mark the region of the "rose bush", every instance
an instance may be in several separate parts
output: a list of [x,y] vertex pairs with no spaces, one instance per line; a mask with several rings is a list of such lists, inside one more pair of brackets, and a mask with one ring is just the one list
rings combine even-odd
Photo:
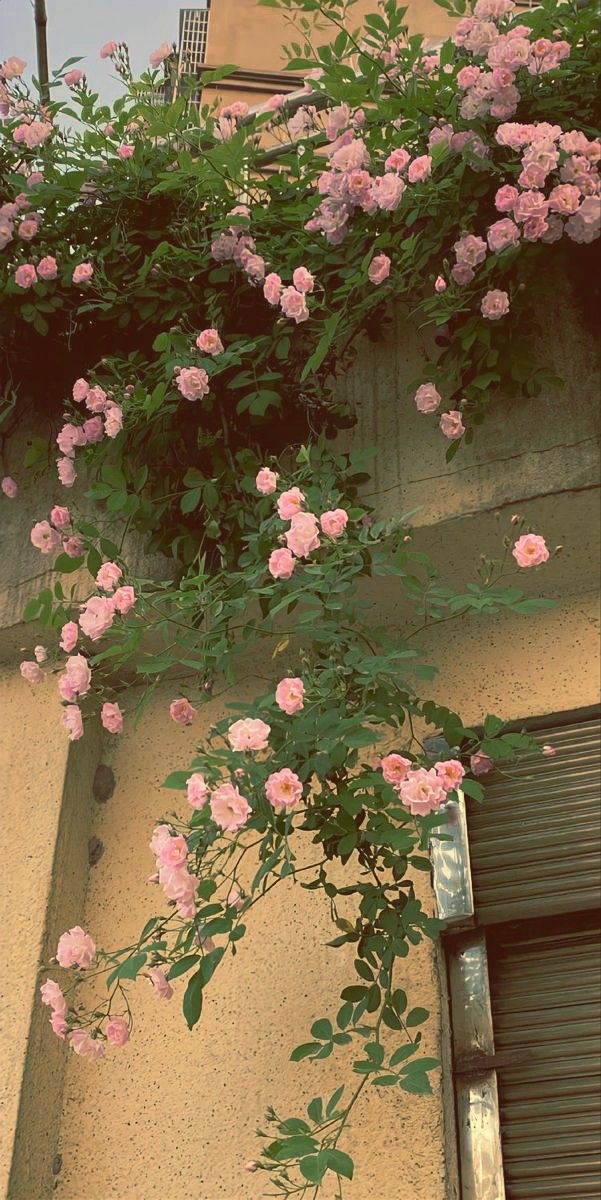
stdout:
[[[542,267],[553,258],[572,268],[599,233],[599,145],[592,126],[599,38],[593,7],[542,5],[516,16],[511,0],[477,0],[472,14],[444,2],[459,19],[454,36],[433,54],[405,31],[395,0],[388,0],[355,32],[342,0],[268,0],[301,14],[289,66],[308,80],[300,97],[276,97],[254,114],[243,104],[196,106],[185,78],[176,98],[164,105],[148,99],[170,54],[166,43],[151,56],[152,72],[135,81],[122,43],[102,47],[124,80],[124,95],[111,109],[101,105],[72,59],[52,77],[50,103],[41,109],[22,80],[23,63],[12,57],[2,67],[0,164],[1,326],[10,372],[3,409],[9,422],[41,394],[50,417],[69,406],[56,435],[59,498],[84,469],[88,510],[58,502],[33,525],[31,543],[52,560],[58,579],[27,607],[67,657],[58,685],[66,736],[77,741],[92,718],[117,737],[132,721],[127,675],[174,686],[167,720],[193,725],[204,700],[235,684],[239,662],[252,647],[267,647],[280,668],[268,690],[212,727],[192,762],[171,773],[164,786],[181,794],[178,815],[164,814],[149,841],[162,905],[133,946],[107,951],[78,925],[61,936],[57,965],[75,973],[63,989],[51,978],[41,986],[54,1032],[91,1060],[125,1046],[131,1033],[129,983],[144,974],[162,1001],[179,991],[190,1028],[200,1019],[204,992],[225,953],[236,953],[254,904],[287,877],[326,894],[337,931],[332,946],[353,945],[357,978],[342,991],[340,1008],[317,1020],[292,1059],[323,1059],[344,1045],[358,1048],[355,1089],[313,1100],[305,1116],[267,1117],[274,1133],[249,1169],[264,1169],[281,1195],[312,1193],[328,1174],[341,1182],[353,1173],[352,1157],[337,1144],[366,1084],[426,1093],[435,1061],[422,1055],[420,1027],[429,1015],[405,995],[402,964],[411,946],[439,930],[414,893],[413,873],[429,869],[428,847],[457,788],[479,801],[484,791],[477,778],[533,745],[489,714],[478,731],[421,695],[434,669],[418,650],[420,632],[439,620],[506,608],[529,615],[541,606],[506,579],[551,557],[544,538],[513,517],[498,561],[483,558],[465,591],[449,589],[413,541],[407,517],[384,522],[362,497],[373,451],[338,452],[329,439],[354,420],[336,389],[337,375],[349,366],[361,330],[377,339],[392,301],[437,331],[436,349],[406,401],[439,424],[449,460],[473,434],[493,396],[507,387],[539,393],[549,375],[532,361],[532,332]],[[403,628],[372,626],[359,594],[364,581],[390,582],[403,597]],[[171,578],[136,578],[126,558],[127,534],[132,528],[172,561]],[[317,47],[303,14],[319,12],[333,27],[334,41]],[[36,646],[20,673],[30,686],[44,678],[46,647]],[[47,462],[47,446],[37,438],[24,464],[35,475]],[[85,1010],[76,989],[105,976],[106,988]],[[72,596],[65,576],[86,566],[90,593]],[[315,846],[312,863],[298,867],[300,843]],[[6,476],[1,491],[18,504],[19,484]],[[332,861],[342,862],[346,883],[332,882]]]

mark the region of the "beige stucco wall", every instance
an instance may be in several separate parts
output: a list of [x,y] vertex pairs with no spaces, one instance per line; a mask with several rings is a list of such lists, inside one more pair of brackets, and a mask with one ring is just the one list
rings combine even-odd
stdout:
[[[173,805],[175,794],[158,791],[165,773],[187,765],[205,724],[223,711],[212,701],[192,730],[180,730],[167,719],[171,687],[157,691],[139,726],[103,749],[117,777],[115,794],[102,806],[92,799],[90,777],[100,752],[89,736],[68,755],[53,694],[29,688],[13,674],[23,645],[30,656],[35,633],[17,625],[19,604],[39,583],[40,560],[23,551],[32,521],[44,515],[54,488],[4,508],[9,534],[2,562],[5,587],[0,623],[9,632],[0,645],[6,673],[3,710],[9,818],[7,909],[1,927],[10,929],[2,1071],[8,1083],[3,1182],[12,1168],[9,1200],[42,1200],[54,1193],[66,1200],[155,1200],[249,1200],[263,1195],[263,1177],[239,1170],[254,1151],[254,1131],[268,1103],[290,1116],[316,1093],[325,1094],[345,1078],[342,1055],[311,1069],[289,1063],[289,1054],[316,1016],[336,1013],[336,996],[351,976],[352,953],[324,947],[332,931],[322,898],[283,883],[257,908],[236,960],[222,965],[212,984],[202,1022],[192,1034],[186,1030],[177,1000],[161,1005],[143,979],[133,988],[136,1026],[130,1046],[96,1066],[68,1055],[60,1132],[58,1128],[63,1054],[38,1007],[32,1008],[37,966],[58,929],[80,918],[101,945],[126,944],[153,911],[154,891],[145,881],[153,862],[146,846],[154,819]],[[354,444],[379,443],[373,489],[380,513],[390,515],[418,506],[415,544],[432,552],[451,583],[466,578],[481,552],[494,556],[514,507],[563,551],[546,569],[520,578],[527,591],[558,596],[558,608],[535,617],[461,619],[420,636],[440,670],[429,692],[475,722],[489,709],[508,719],[594,704],[598,690],[595,590],[599,556],[592,539],[599,507],[595,484],[595,383],[590,374],[590,346],[570,305],[552,300],[539,356],[561,358],[568,340],[579,349],[568,361],[568,389],[529,402],[510,398],[494,408],[474,447],[446,467],[436,424],[414,412],[407,381],[420,372],[420,341],[398,321],[378,346],[364,346],[344,386],[356,404],[359,418]],[[349,1200],[450,1200],[456,1195],[451,1156],[452,1120],[438,1092],[431,1100],[373,1091],[363,1103],[352,1133],[358,1181],[348,1189]],[[412,1000],[433,1009],[427,1035],[435,1053],[442,1041],[436,957],[427,945],[409,959],[405,983]],[[400,628],[406,618],[392,589],[379,588],[373,598],[382,618]],[[84,865],[90,831],[104,843],[102,858],[88,874]],[[63,1158],[56,1178],[50,1169],[57,1149]]]

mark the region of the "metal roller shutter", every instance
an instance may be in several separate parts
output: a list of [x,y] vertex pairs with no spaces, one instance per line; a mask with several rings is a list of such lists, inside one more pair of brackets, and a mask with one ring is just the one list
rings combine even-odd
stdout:
[[555,757],[527,756],[520,760],[519,770],[497,771],[487,784],[485,804],[468,803],[468,820],[473,890],[478,924],[488,924],[598,908],[601,897],[601,859],[599,851],[601,832],[600,776],[601,768],[601,741],[599,721],[588,720],[539,731],[533,734],[541,744],[551,743],[557,752]]
[[489,933],[488,944],[491,997],[500,1110],[501,1135],[507,1200],[584,1200],[601,1195],[601,1004],[600,923],[588,915],[545,924],[545,932],[524,931],[522,926]]

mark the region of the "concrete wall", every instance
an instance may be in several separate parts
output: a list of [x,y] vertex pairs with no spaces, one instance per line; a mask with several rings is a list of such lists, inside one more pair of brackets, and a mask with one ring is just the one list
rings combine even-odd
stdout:
[[[135,1031],[130,1046],[95,1066],[68,1055],[64,1090],[60,1082],[64,1056],[34,1002],[37,969],[58,929],[80,918],[102,946],[124,945],[153,911],[154,893],[145,880],[153,865],[146,844],[153,821],[175,801],[158,787],[166,772],[187,765],[204,726],[223,712],[214,700],[193,729],[177,729],[167,718],[171,688],[158,689],[138,728],[102,750],[116,777],[115,794],[102,805],[93,800],[90,779],[101,752],[89,736],[68,755],[53,695],[31,689],[13,674],[23,645],[30,656],[34,633],[15,624],[17,608],[39,566],[22,553],[32,520],[44,514],[48,498],[37,495],[33,514],[28,502],[2,505],[13,526],[4,560],[6,579],[1,621],[13,631],[0,645],[4,660],[9,829],[7,905],[2,927],[10,932],[6,968],[4,1075],[8,1083],[2,1182],[10,1200],[42,1200],[54,1193],[65,1200],[155,1200],[243,1200],[263,1196],[263,1177],[239,1169],[254,1152],[254,1130],[269,1102],[286,1115],[345,1079],[343,1056],[309,1069],[289,1063],[289,1053],[316,1016],[335,1012],[338,992],[349,979],[352,954],[324,947],[332,932],[323,899],[283,883],[257,909],[236,961],[223,964],[213,982],[201,1025],[188,1034],[176,998],[168,1005],[156,1001],[145,979],[134,987]],[[344,386],[358,407],[354,444],[379,443],[373,489],[379,512],[390,515],[416,507],[414,543],[432,552],[450,582],[466,578],[482,552],[494,555],[514,509],[565,551],[542,571],[519,578],[527,591],[557,595],[559,607],[536,617],[502,616],[451,622],[419,635],[440,670],[429,692],[475,722],[489,709],[510,720],[595,703],[598,687],[595,593],[599,556],[591,538],[599,508],[595,486],[595,381],[590,377],[591,347],[566,299],[551,302],[536,354],[568,368],[568,389],[526,402],[509,397],[495,407],[474,448],[444,466],[444,444],[434,422],[414,412],[408,381],[421,371],[417,337],[397,322],[381,345],[364,345]],[[439,1090],[432,1099],[372,1094],[358,1113],[352,1133],[358,1181],[347,1190],[351,1200],[455,1200],[452,1117]],[[427,1038],[434,1053],[444,1044],[435,951],[425,945],[409,958],[404,983],[413,1000],[433,1010]],[[373,604],[390,627],[402,627],[406,617],[393,590],[378,589]],[[89,874],[82,866],[89,835],[102,842],[103,853]],[[256,686],[248,663],[247,695]],[[265,662],[256,671],[264,688]]]

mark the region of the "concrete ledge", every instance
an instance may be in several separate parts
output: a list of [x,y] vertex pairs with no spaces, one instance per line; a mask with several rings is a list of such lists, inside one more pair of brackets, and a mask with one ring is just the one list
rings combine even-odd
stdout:
[[5,948],[0,1005],[2,1029],[0,1052],[5,1089],[2,1104],[0,1147],[0,1195],[11,1200],[43,1200],[53,1193],[52,1167],[58,1139],[66,1049],[48,1028],[48,1011],[39,1002],[40,966],[54,953],[58,935],[67,927],[81,920],[88,876],[88,850],[93,804],[91,780],[100,757],[100,733],[88,724],[85,739],[71,746],[61,725],[54,681],[32,687],[12,672],[0,678],[0,697],[5,718],[2,775],[5,785],[2,908],[0,918]]

